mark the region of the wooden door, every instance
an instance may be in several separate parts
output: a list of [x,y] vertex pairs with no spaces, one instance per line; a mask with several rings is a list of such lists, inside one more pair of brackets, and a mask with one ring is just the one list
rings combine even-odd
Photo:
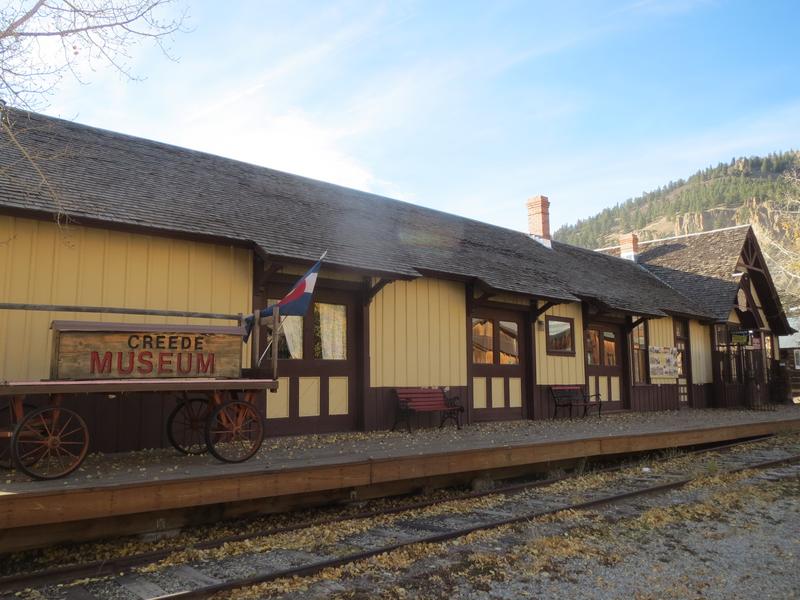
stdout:
[[691,399],[691,388],[692,384],[689,330],[688,322],[680,319],[674,319],[674,343],[678,353],[677,358],[678,376],[677,381],[679,402],[681,406],[689,406]]
[[613,410],[626,408],[625,387],[623,383],[624,364],[622,358],[624,354],[622,350],[623,339],[621,327],[611,324],[595,324],[588,325],[585,342],[587,389],[590,395],[599,394],[599,400],[604,403],[603,410]]
[[[357,319],[359,305],[356,294],[339,290],[318,289],[315,293],[314,301],[305,317],[287,317],[283,319],[283,332],[278,341],[278,361],[279,389],[277,393],[267,393],[266,412],[268,434],[293,434],[356,430],[358,423],[357,397],[360,384],[357,379],[358,369]],[[270,304],[287,292],[288,287],[274,285],[269,287],[266,302]]]
[[472,419],[478,421],[518,419],[524,418],[523,407],[525,397],[525,362],[526,358],[524,329],[525,317],[523,313],[484,308],[476,308],[473,312],[471,321],[472,399]]

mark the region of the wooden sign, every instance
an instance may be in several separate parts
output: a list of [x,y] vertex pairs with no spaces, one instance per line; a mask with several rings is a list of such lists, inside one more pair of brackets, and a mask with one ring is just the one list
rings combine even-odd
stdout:
[[237,378],[241,376],[242,342],[243,329],[239,327],[134,324],[126,323],[104,323],[73,321],[53,321],[53,351],[51,363],[51,378],[71,380],[194,377],[213,378]]
[[746,345],[750,344],[750,331],[746,330],[736,330],[730,332],[730,343],[737,345]]

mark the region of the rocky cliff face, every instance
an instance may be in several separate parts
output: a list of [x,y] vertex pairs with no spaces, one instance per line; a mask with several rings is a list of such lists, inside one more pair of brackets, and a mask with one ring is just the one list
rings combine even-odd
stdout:
[[[772,201],[759,202],[755,199],[751,199],[738,208],[720,207],[697,212],[689,212],[675,215],[674,219],[662,218],[641,230],[641,239],[656,239],[660,237],[677,236],[746,224],[752,225],[776,286],[787,310],[794,308],[800,311],[800,215],[788,210]],[[610,244],[615,243],[615,235],[607,237]]]

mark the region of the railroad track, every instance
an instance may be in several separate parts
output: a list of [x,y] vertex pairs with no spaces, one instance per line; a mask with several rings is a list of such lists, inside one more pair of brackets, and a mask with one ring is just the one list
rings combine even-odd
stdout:
[[[107,562],[56,569],[0,580],[0,593],[34,587],[46,598],[87,599],[109,597],[114,586],[122,588],[127,598],[205,598],[221,592],[287,577],[311,575],[327,568],[344,565],[414,544],[443,542],[481,530],[494,528],[568,510],[581,510],[679,488],[694,480],[699,472],[732,473],[748,469],[762,469],[800,462],[800,439],[787,449],[773,440],[759,443],[740,442],[692,452],[664,462],[670,469],[660,468],[657,460],[650,472],[622,467],[614,467],[589,474],[589,478],[599,479],[598,485],[576,490],[568,484],[579,479],[569,477],[512,485],[490,491],[463,495],[456,500],[419,502],[386,510],[366,511],[353,515],[214,540],[199,544],[183,557],[171,550],[152,552]],[[242,573],[237,563],[249,563],[250,574]],[[306,538],[306,545],[293,543],[293,537]],[[141,566],[153,564],[158,567],[141,570]],[[270,544],[270,538],[279,538],[278,544]],[[104,576],[100,581],[84,581]],[[323,537],[315,534],[325,530]]]

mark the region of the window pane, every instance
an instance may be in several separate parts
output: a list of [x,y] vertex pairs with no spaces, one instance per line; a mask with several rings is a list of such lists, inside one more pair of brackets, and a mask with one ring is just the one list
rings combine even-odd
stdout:
[[645,331],[646,322],[642,322],[633,329],[631,333],[632,378],[634,383],[647,383],[647,377],[649,370],[649,362],[648,351],[646,343],[646,329]]
[[574,352],[572,328],[571,322],[552,319],[547,319],[547,349],[551,351],[562,352]]
[[603,344],[604,366],[616,366],[617,362],[616,349],[616,337],[614,332],[603,332]]
[[645,323],[641,323],[635,327],[632,332],[632,340],[634,347],[638,346],[643,347],[645,346]]
[[[289,316],[287,317],[281,317],[282,328],[278,338],[278,344],[277,346],[279,359],[303,359],[303,324],[304,318],[300,316]],[[280,300],[276,299],[268,299],[268,305],[275,304]]]
[[472,318],[472,336],[473,362],[480,364],[493,364],[493,324],[491,320]]
[[634,362],[634,383],[647,383],[648,359],[646,350],[640,349],[635,351],[633,356]]
[[586,346],[587,364],[590,365],[600,365],[600,346],[599,331],[590,328],[587,332]]
[[343,360],[347,358],[346,351],[346,334],[347,328],[346,305],[314,303],[314,358],[328,360]]
[[500,321],[499,326],[500,364],[519,364],[518,336],[518,328],[516,322]]

